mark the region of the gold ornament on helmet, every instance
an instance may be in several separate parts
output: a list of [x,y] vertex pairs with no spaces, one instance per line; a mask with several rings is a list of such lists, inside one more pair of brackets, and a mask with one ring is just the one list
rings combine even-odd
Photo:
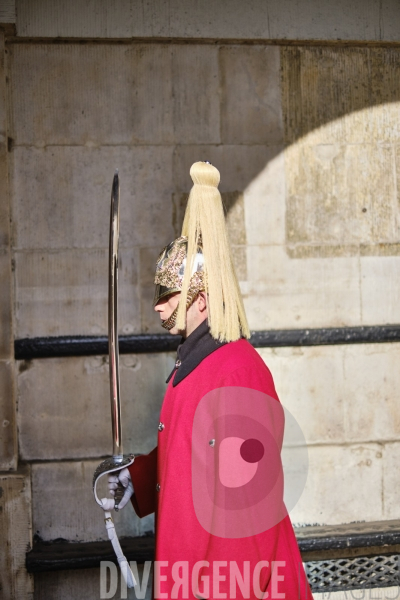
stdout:
[[[182,236],[176,239],[163,249],[157,261],[156,267],[155,280],[156,285],[153,306],[154,306],[163,298],[173,293],[181,291],[186,264],[188,242],[187,237]],[[205,290],[204,277],[204,259],[201,247],[199,247],[193,267],[187,296],[186,307],[187,310],[197,296],[199,292]],[[178,307],[176,308],[168,319],[162,322],[162,326],[169,331],[175,325]]]
[[163,249],[157,262],[155,278],[156,287],[154,301],[154,306],[162,298],[174,292],[181,292],[179,304],[173,313],[162,325],[167,329],[172,329],[175,324],[180,331],[184,331],[186,327],[186,312],[200,291],[205,291],[207,295],[208,321],[212,337],[221,341],[233,341],[250,335],[239,286],[235,272],[226,228],[222,201],[218,186],[220,179],[219,171],[208,162],[198,162],[191,165],[190,174],[194,184],[190,192],[182,229],[182,235]]

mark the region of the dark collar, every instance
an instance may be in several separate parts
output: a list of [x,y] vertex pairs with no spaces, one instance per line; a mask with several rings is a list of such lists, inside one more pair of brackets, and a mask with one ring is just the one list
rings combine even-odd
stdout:
[[220,342],[214,339],[209,332],[208,321],[205,320],[185,339],[179,345],[177,351],[177,359],[174,367],[166,382],[167,384],[174,375],[173,384],[174,388],[179,383],[197,367],[204,358],[222,346],[227,342]]

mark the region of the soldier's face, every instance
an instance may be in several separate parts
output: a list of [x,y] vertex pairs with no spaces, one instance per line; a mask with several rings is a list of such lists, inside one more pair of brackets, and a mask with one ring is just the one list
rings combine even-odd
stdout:
[[[164,321],[169,318],[178,305],[181,294],[181,292],[176,292],[171,294],[160,299],[154,308],[155,311],[158,312],[161,320]],[[178,334],[179,332],[175,325],[169,332],[172,334]]]
[[[192,333],[207,317],[207,301],[205,292],[200,292],[187,311],[186,322],[186,329],[183,333],[175,326],[168,331],[174,335],[180,334],[186,337]],[[159,313],[161,320],[163,321],[169,318],[178,305],[181,296],[181,292],[176,292],[161,299],[154,308],[155,311]]]

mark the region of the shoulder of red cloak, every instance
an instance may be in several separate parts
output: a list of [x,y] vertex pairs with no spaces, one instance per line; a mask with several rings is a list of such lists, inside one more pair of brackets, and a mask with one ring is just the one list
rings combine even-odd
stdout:
[[218,363],[218,370],[221,374],[220,387],[235,386],[242,387],[246,387],[260,391],[278,400],[279,400],[275,387],[273,378],[271,372],[264,361],[259,354],[249,342],[245,338],[237,341],[227,344],[211,355]]

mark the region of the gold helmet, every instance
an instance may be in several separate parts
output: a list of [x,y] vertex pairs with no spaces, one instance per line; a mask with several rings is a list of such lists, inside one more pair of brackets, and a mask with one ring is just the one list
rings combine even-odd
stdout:
[[163,322],[163,327],[170,330],[176,324],[179,330],[184,331],[186,327],[186,312],[200,291],[206,291],[208,303],[208,319],[211,335],[216,339],[227,342],[250,336],[240,290],[235,272],[226,228],[222,201],[218,186],[220,179],[219,171],[208,162],[198,162],[191,165],[190,174],[194,184],[190,192],[182,229],[182,235],[163,249],[157,261],[155,277],[156,287],[154,301],[155,306],[161,298],[175,292],[182,292],[178,306],[169,318]]
[[[182,286],[186,264],[188,241],[187,237],[183,236],[176,239],[163,249],[157,260],[155,278],[155,290],[153,307],[163,298],[173,293],[182,291]],[[199,292],[205,290],[204,277],[204,259],[201,247],[199,247],[195,258],[187,296],[186,309],[190,306],[197,296]],[[178,308],[176,308],[168,319],[162,322],[162,326],[169,331],[175,325]]]

